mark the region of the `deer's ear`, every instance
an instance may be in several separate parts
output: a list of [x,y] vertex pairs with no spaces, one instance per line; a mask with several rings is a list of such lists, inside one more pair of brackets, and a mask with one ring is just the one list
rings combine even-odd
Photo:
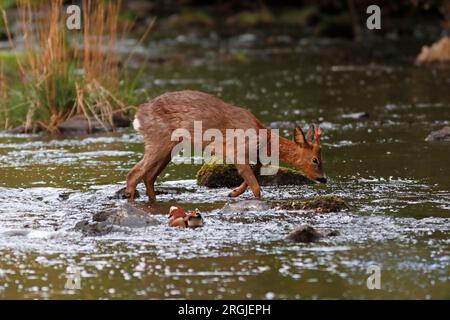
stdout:
[[294,142],[301,146],[304,146],[307,142],[304,135],[303,130],[302,132],[301,128],[296,125],[295,124],[294,131]]
[[314,124],[310,124],[309,128],[306,134],[306,139],[309,143],[313,143],[314,141],[315,133],[315,129],[314,131],[315,127]]

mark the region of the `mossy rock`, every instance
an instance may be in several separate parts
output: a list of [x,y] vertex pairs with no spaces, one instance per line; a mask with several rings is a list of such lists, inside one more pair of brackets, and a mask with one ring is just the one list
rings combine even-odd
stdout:
[[338,212],[344,210],[349,209],[349,207],[344,200],[338,197],[334,196],[319,196],[314,198],[298,200],[285,200],[280,202],[274,203],[274,207],[286,210],[313,210],[319,213]]
[[215,22],[213,18],[206,12],[199,10],[185,10],[169,18],[169,24],[173,27],[177,28],[194,27],[198,27],[211,28],[215,26]]
[[244,27],[254,27],[264,25],[269,25],[275,23],[275,18],[269,10],[262,10],[258,11],[246,11],[238,13],[230,17],[226,21],[226,23],[231,26]]
[[323,17],[317,26],[315,30],[316,35],[320,37],[334,37],[353,38],[353,29],[352,20],[350,14],[346,13],[343,13],[338,15],[332,15]]
[[320,12],[319,8],[316,6],[309,6],[299,9],[291,8],[282,12],[278,17],[278,21],[283,24],[301,26],[311,25],[319,20]]
[[[221,187],[232,188],[240,185],[243,181],[242,177],[239,175],[235,166],[228,164],[204,164],[197,173],[197,184],[211,188],[219,188]],[[310,184],[314,183],[311,181],[301,173],[297,171],[288,168],[280,167],[275,175],[261,175],[258,173],[253,165],[253,169],[260,185],[301,185]]]

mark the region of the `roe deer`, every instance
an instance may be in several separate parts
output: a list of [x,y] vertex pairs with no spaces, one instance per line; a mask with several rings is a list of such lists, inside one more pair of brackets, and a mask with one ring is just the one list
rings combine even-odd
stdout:
[[[155,200],[154,184],[157,177],[171,160],[172,149],[177,145],[178,141],[171,141],[172,132],[179,128],[184,128],[194,135],[194,121],[203,121],[203,129],[215,128],[224,133],[226,129],[253,129],[257,130],[266,128],[250,111],[226,103],[212,95],[201,92],[187,90],[162,94],[149,102],[141,105],[137,111],[133,124],[135,129],[142,134],[145,144],[144,158],[134,166],[127,176],[126,197],[131,200],[135,199],[136,186],[140,181],[144,180],[149,200]],[[319,183],[326,183],[326,177],[322,168],[321,149],[320,141],[321,129],[311,124],[306,136],[298,126],[294,126],[294,141],[276,135],[279,140],[279,158],[302,172],[310,179]],[[241,195],[249,186],[256,198],[260,198],[261,192],[260,187],[249,163],[235,165],[244,182],[228,195],[234,197]]]

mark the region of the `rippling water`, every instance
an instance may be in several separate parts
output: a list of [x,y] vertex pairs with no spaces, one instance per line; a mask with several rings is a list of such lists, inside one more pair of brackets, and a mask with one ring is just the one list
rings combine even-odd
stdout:
[[[233,103],[250,108],[268,125],[282,129],[289,136],[294,120],[303,125],[314,120],[324,127],[324,162],[330,181],[326,186],[263,187],[263,198],[270,200],[302,198],[328,194],[340,196],[348,202],[351,210],[325,214],[257,208],[248,190],[240,199],[229,201],[227,189],[210,190],[197,186],[194,179],[198,166],[171,164],[161,175],[156,188],[162,192],[158,204],[150,208],[142,197],[136,205],[150,212],[159,223],[145,228],[118,227],[108,235],[96,237],[85,236],[72,228],[76,223],[103,209],[120,206],[123,201],[110,198],[124,183],[126,173],[142,155],[142,142],[139,136],[128,130],[112,134],[65,139],[35,135],[0,134],[0,298],[373,298],[450,298],[450,144],[423,142],[430,131],[450,123],[450,76],[446,70],[432,70],[413,67],[408,59],[410,52],[405,49],[405,60],[393,60],[387,51],[375,54],[370,47],[345,43],[307,43],[300,41],[277,47],[260,45],[257,38],[248,36],[236,41],[231,50],[245,50],[248,62],[221,61],[217,56],[195,66],[165,65],[153,69],[144,85],[150,97],[166,91],[188,88],[212,92]],[[189,209],[197,207],[203,212],[206,223],[202,229],[178,230],[167,227],[167,210],[174,203]],[[312,244],[296,244],[286,241],[286,235],[301,222],[339,231],[339,236],[326,238]],[[381,267],[381,290],[369,290],[366,284],[369,266]],[[67,279],[80,273],[80,289],[66,288]],[[362,111],[370,113],[367,118],[353,119]],[[199,40],[190,44],[212,50]]]

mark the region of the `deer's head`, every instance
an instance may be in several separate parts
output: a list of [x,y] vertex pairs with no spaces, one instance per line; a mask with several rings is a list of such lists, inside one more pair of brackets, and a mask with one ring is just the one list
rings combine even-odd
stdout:
[[306,137],[300,127],[295,126],[294,131],[294,141],[296,145],[293,158],[291,155],[292,162],[291,164],[297,169],[301,171],[310,179],[319,183],[326,183],[327,179],[322,166],[320,137],[323,131],[318,126],[311,124],[307,132]]

